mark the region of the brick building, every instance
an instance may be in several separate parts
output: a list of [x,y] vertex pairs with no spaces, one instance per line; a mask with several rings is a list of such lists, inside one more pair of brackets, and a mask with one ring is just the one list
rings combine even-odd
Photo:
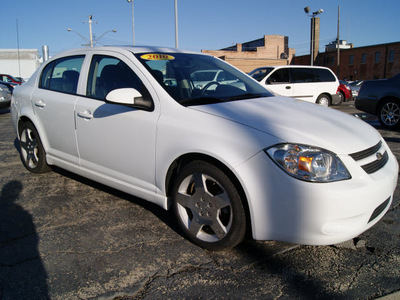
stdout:
[[239,44],[219,50],[202,50],[203,53],[206,53],[220,58],[235,66],[245,72],[249,72],[258,67],[274,65],[286,65],[290,64],[295,54],[295,50],[288,47],[288,37],[279,35],[265,35],[263,38]]
[[[346,49],[340,49],[339,62],[339,79],[354,80],[361,80],[382,79],[389,78],[399,73],[400,73],[400,42],[393,43],[381,44],[376,45]],[[337,64],[337,55],[336,51],[326,51],[318,54],[314,65],[329,67],[338,75]],[[310,55],[306,55],[304,56],[294,57],[291,64],[302,65],[310,65]]]

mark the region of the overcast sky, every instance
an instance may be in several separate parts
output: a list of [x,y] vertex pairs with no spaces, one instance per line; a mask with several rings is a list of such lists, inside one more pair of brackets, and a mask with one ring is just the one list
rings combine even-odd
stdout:
[[[340,7],[340,38],[354,44],[355,47],[400,41],[400,0],[287,0],[283,1],[271,0],[178,0],[179,48],[198,52],[203,49],[214,50],[260,38],[264,35],[284,35],[289,37],[289,47],[294,48],[297,55],[309,54],[310,32],[310,19],[304,11],[304,7],[309,6],[312,13],[322,8],[325,12],[320,15],[320,48],[337,38],[338,5]],[[39,49],[40,54],[43,45],[47,45],[52,55],[68,49],[77,48],[88,42],[89,36],[88,16],[93,15],[92,29],[95,39],[110,30],[115,29],[117,33],[108,32],[97,41],[97,45],[126,45],[132,43],[132,17],[131,4],[124,0],[30,0],[10,1],[2,0],[1,6],[3,30],[1,32],[0,49],[11,49]],[[175,47],[175,33],[174,0],[134,0],[135,41],[137,45],[154,45]],[[72,28],[76,32],[68,32],[67,28]]]

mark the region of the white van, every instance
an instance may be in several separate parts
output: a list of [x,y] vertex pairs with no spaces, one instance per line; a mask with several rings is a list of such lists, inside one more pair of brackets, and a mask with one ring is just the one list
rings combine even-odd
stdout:
[[320,104],[324,106],[337,105],[341,104],[342,101],[339,94],[337,94],[339,83],[337,78],[333,72],[328,68],[323,67],[307,66],[283,65],[285,66],[272,66],[257,68],[248,74],[258,81],[264,86],[276,94],[284,96],[291,97],[310,102]]

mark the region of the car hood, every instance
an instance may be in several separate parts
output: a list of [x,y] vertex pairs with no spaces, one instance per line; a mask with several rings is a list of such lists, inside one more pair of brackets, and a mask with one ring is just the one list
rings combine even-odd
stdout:
[[298,143],[316,146],[332,151],[336,153],[345,155],[364,150],[378,143],[381,138],[380,134],[372,127],[366,123],[354,117],[331,108],[322,107],[322,106],[294,99],[283,97],[269,97],[247,100],[235,101],[206,105],[189,107],[192,109],[216,116],[262,131],[279,139],[283,142]]

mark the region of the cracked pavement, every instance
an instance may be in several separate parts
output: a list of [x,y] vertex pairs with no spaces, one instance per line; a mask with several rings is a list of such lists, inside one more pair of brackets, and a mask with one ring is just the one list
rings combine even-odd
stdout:
[[[12,128],[9,110],[2,109],[0,115],[0,299],[186,299],[191,298],[218,299],[222,298],[235,299],[374,299],[400,291],[400,187],[396,189],[394,200],[390,210],[379,223],[355,239],[338,245],[326,246],[303,246],[271,241],[267,242],[247,241],[231,251],[221,252],[206,251],[192,244],[181,236],[171,215],[157,206],[57,168],[51,172],[41,175],[32,174],[26,171],[19,159],[16,139]],[[356,110],[352,101],[335,108],[357,116],[376,127],[385,138],[395,155],[400,159],[400,133],[382,129],[376,119]]]

